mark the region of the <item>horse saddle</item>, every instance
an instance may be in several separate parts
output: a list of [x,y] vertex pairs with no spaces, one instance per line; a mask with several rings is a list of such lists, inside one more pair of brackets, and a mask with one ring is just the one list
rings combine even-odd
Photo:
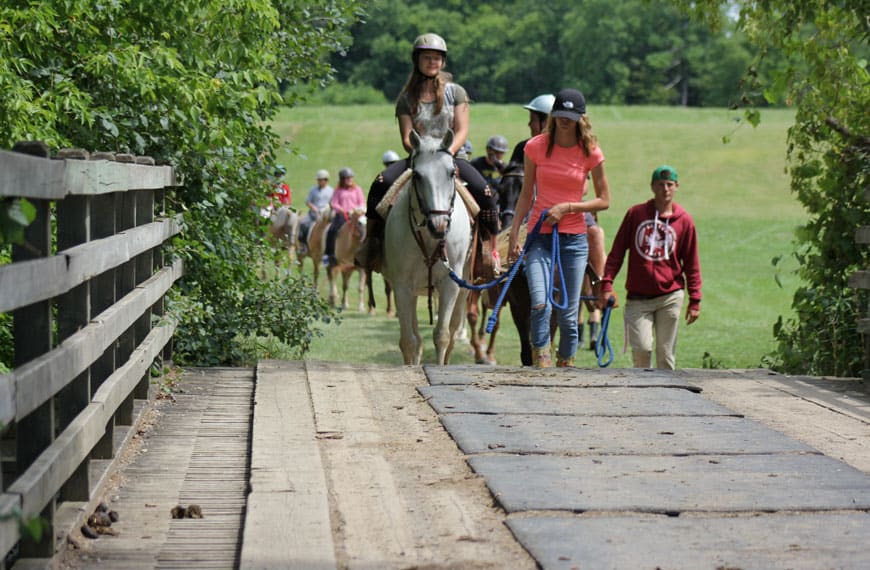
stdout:
[[[409,185],[413,174],[413,170],[409,168],[402,173],[391,186],[376,207],[376,211],[385,220],[389,212],[398,197]],[[471,218],[475,219],[480,210],[479,206],[459,178],[455,178],[455,189],[462,199]]]

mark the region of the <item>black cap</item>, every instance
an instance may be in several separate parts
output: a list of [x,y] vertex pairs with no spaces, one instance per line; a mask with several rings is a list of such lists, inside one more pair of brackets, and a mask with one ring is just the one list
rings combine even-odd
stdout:
[[561,117],[568,118],[575,121],[579,121],[581,116],[586,113],[586,105],[584,96],[580,91],[573,89],[563,89],[557,93],[552,109],[551,114],[554,117]]

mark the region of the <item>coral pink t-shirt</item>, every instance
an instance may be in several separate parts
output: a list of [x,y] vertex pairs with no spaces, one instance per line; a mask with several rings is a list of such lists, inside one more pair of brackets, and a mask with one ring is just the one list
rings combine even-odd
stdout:
[[[534,227],[543,211],[559,203],[581,201],[585,193],[587,176],[593,169],[604,161],[604,156],[599,146],[594,147],[588,157],[580,146],[564,147],[554,145],[550,157],[546,156],[549,137],[548,132],[529,139],[525,147],[525,153],[536,166],[536,197],[528,227]],[[578,234],[587,232],[584,212],[573,212],[563,216],[558,225],[559,233]],[[541,233],[552,233],[552,225],[544,224],[541,228]]]

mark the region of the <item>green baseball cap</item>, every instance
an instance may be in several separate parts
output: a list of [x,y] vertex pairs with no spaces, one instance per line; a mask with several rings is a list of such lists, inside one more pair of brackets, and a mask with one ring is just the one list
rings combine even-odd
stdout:
[[653,171],[652,176],[651,183],[660,180],[670,180],[678,183],[678,175],[677,171],[673,167],[666,165],[662,165],[657,168]]

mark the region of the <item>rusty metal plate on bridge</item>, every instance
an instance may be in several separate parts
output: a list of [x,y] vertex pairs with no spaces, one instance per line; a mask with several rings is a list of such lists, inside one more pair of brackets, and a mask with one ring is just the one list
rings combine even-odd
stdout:
[[866,546],[866,537],[870,535],[870,516],[862,514],[801,513],[733,517],[700,516],[674,518],[661,516],[527,517],[509,520],[507,524],[517,538],[543,568],[553,569],[670,568],[781,568],[813,570],[820,568],[857,569],[870,568],[870,550]]
[[508,512],[535,510],[600,511],[627,511],[665,513],[692,511],[742,512],[751,511],[870,509],[870,476],[839,461],[820,455],[783,454],[777,455],[624,456],[561,457],[533,455],[499,455],[470,457],[468,461],[474,470],[484,477],[491,492]]
[[746,454],[798,452],[814,452],[813,448],[759,424],[742,418],[727,416],[687,417],[683,416],[637,417],[560,416],[516,414],[507,415],[461,414],[443,414],[440,420],[465,454],[487,453],[486,452],[584,455],[593,454],[683,455],[706,454]]
[[689,385],[684,374],[671,371],[647,369],[599,369],[559,368],[543,369],[508,367],[489,367],[477,365],[455,365],[447,366],[425,365],[424,371],[431,385],[519,385],[542,386],[580,386],[603,387],[612,386],[657,387],[678,387],[700,392],[698,388]]
[[439,414],[452,413],[479,413],[486,414],[513,413],[592,416],[707,415],[737,415],[731,410],[709,401],[690,391],[676,388],[631,388],[621,387],[597,388],[510,386],[425,386],[417,388]]

